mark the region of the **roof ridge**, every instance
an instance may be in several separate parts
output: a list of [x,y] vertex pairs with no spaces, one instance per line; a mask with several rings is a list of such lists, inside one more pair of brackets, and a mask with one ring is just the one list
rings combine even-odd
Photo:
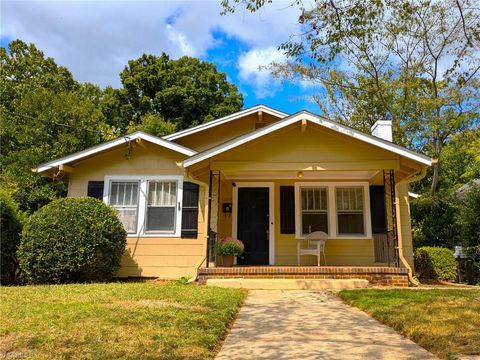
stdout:
[[200,131],[208,129],[215,126],[223,124],[250,114],[251,112],[260,110],[268,112],[272,115],[277,116],[283,119],[284,118],[289,116],[289,114],[283,112],[268,106],[260,104],[253,106],[211,121],[203,123],[193,127],[181,130],[177,132],[162,137],[167,140],[175,140],[184,136],[190,135]]

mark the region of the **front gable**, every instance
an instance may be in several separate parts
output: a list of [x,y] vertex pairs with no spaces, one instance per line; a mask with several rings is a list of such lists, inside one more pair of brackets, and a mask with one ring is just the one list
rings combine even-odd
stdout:
[[187,129],[165,136],[164,139],[168,140],[198,151],[203,151],[230,140],[254,131],[259,128],[275,123],[289,115],[276,110],[262,105],[258,105],[216,120],[201,124],[192,128]]
[[[311,133],[311,129],[323,129],[325,136],[331,147],[329,151],[324,150],[324,154],[328,154],[330,162],[344,161],[352,156],[355,150],[350,150],[353,144],[363,148],[366,156],[373,159],[383,158],[396,159],[402,158],[419,166],[431,166],[431,159],[426,156],[407,149],[385,140],[358,131],[328,119],[303,111],[271,125],[234,139],[194,155],[183,162],[184,166],[188,167],[215,158],[221,158],[224,153],[234,154],[236,149],[242,149],[254,144],[276,139],[276,136],[286,132],[290,129],[296,129],[291,137],[287,136],[281,142],[268,144],[265,150],[272,150],[284,157],[298,162],[304,159],[311,161],[319,158],[316,153],[322,141],[318,136],[309,137],[302,141],[298,141],[300,134],[305,133]],[[263,150],[259,148],[254,150],[256,158],[262,157]],[[288,146],[289,141],[297,141],[296,146]],[[275,155],[271,155],[270,161],[275,161]],[[354,156],[363,156],[361,151]],[[344,145],[339,146],[340,142]]]

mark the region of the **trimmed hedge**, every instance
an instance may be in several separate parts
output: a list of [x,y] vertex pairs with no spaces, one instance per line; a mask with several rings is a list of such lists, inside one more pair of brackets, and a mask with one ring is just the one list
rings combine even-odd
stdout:
[[415,269],[418,277],[421,279],[436,280],[442,280],[453,281],[457,279],[457,263],[453,255],[453,251],[447,248],[437,247],[420,247],[415,251],[414,260]]
[[27,282],[34,283],[62,283],[92,281],[103,281],[111,279],[119,269],[121,257],[125,249],[126,243],[126,233],[113,208],[94,198],[63,198],[52,202],[35,212],[27,221],[23,229],[18,254],[22,275]]
[[20,213],[17,206],[8,194],[3,191],[0,191],[0,216],[1,220],[0,227],[0,252],[1,256],[0,261],[1,266],[0,271],[0,282],[2,285],[15,283],[18,271],[18,261],[16,256],[16,252],[20,242],[20,234],[22,230],[22,223]]

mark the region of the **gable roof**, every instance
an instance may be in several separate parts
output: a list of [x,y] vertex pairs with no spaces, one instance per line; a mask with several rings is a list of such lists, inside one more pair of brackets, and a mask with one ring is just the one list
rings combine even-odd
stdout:
[[220,125],[226,123],[233,121],[242,117],[250,115],[260,111],[278,117],[282,119],[288,116],[287,114],[264,105],[257,105],[252,107],[251,107],[221,118],[205,123],[199,125],[191,128],[185,129],[180,131],[163,137],[163,139],[171,141],[186,136]]
[[189,156],[196,154],[195,151],[186,147],[158,137],[153,135],[148,134],[141,131],[137,131],[118,138],[86,149],[56,160],[41,164],[35,169],[33,171],[40,173],[70,162],[82,159],[84,158],[115,147],[133,140],[141,139],[180,153]]
[[303,110],[272,124],[221,144],[212,148],[199,153],[183,161],[183,166],[188,167],[202,161],[246,143],[271,133],[302,120],[306,120],[332,130],[397,154],[407,158],[429,166],[431,165],[431,158],[369,134],[364,133],[336,122],[304,110]]

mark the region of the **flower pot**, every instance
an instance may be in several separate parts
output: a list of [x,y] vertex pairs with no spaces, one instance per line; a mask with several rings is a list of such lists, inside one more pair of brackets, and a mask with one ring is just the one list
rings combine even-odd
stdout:
[[235,256],[233,255],[222,255],[222,266],[225,267],[233,267],[234,263],[234,260]]

